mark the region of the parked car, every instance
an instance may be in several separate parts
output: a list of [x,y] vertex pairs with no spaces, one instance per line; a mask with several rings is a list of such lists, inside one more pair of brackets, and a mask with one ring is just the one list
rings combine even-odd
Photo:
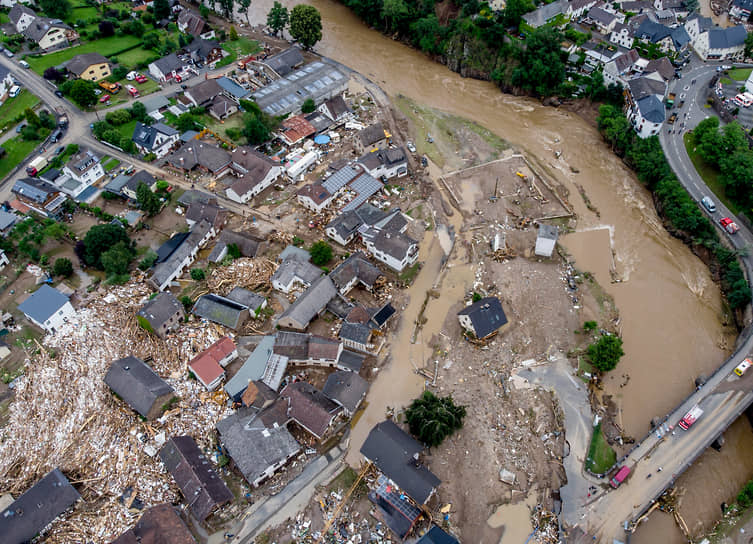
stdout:
[[110,100],[110,96],[111,95],[107,94],[103,96],[102,96],[99,101],[102,103],[104,103]]
[[14,57],[14,53],[8,49],[4,49],[4,53],[8,58],[12,58]]
[[135,77],[135,81],[138,83],[145,83],[148,79],[147,77],[141,74],[139,74]]
[[57,90],[53,93],[58,97],[63,98],[64,96],[62,92],[63,91]]
[[181,89],[183,90],[187,90],[188,86],[185,84],[181,84]]
[[16,127],[16,133],[21,133],[21,132],[26,126],[26,124],[24,122]]
[[102,94],[102,90],[98,89],[95,89],[94,91],[95,95],[100,95]]
[[19,63],[19,65],[26,69],[29,69],[30,67],[30,65],[24,60],[20,60]]
[[720,223],[723,228],[730,234],[735,234],[740,229],[732,219],[728,217],[720,218]]
[[61,155],[65,150],[65,146],[61,146],[56,149],[55,153],[56,157],[57,155]]

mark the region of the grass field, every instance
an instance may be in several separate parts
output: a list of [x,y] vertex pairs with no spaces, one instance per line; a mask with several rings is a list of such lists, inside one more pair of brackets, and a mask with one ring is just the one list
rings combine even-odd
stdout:
[[695,140],[692,133],[686,133],[683,137],[686,150],[697,172],[719,200],[727,206],[734,214],[738,214],[740,211],[739,207],[725,197],[724,189],[723,185],[719,179],[719,171],[711,165],[706,162],[695,149]]
[[608,444],[601,430],[601,425],[599,424],[593,428],[593,433],[588,455],[586,462],[586,468],[597,474],[601,474],[607,471],[616,462],[616,453]]
[[15,167],[18,164],[24,162],[27,156],[39,145],[40,141],[23,141],[19,135],[1,144],[7,153],[0,162],[0,179],[4,179]]
[[86,20],[88,21],[99,17],[99,13],[95,7],[85,6],[87,7],[76,7],[71,10],[71,15],[65,20],[71,24],[75,23],[79,20]]
[[753,68],[740,68],[734,69],[729,71],[728,74],[730,78],[738,82],[747,80],[753,70]]
[[106,56],[110,56],[130,47],[138,45],[141,41],[140,37],[127,35],[125,36],[114,36],[93,41],[77,46],[38,57],[26,56],[25,59],[37,74],[42,75],[45,69],[52,66],[56,66],[70,59],[78,54],[96,52]]
[[116,127],[121,134],[121,135],[130,139],[133,135],[133,134],[137,121],[133,120],[120,126]]
[[236,61],[239,56],[246,56],[257,52],[261,50],[258,42],[242,36],[237,40],[227,41],[222,44],[222,48],[230,54],[217,63],[217,67],[226,66]]
[[107,162],[104,161],[104,158],[102,161],[104,170],[109,173],[109,172],[120,165],[120,161],[118,159],[114,158],[108,158]]
[[9,16],[8,13],[2,12],[0,12],[0,24],[5,24],[10,22]]
[[5,130],[14,124],[14,120],[23,113],[26,108],[33,108],[40,102],[38,98],[26,89],[23,89],[17,97],[8,99],[0,108],[0,129]]
[[139,63],[147,63],[160,56],[155,52],[150,50],[146,50],[141,47],[137,47],[135,48],[117,55],[118,62],[123,65],[132,69],[136,68]]

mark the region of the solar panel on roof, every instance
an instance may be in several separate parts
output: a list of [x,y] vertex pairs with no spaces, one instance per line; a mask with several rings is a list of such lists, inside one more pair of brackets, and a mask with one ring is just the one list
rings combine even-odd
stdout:
[[326,84],[329,85],[333,83],[333,81],[329,76],[325,76],[325,77],[318,81],[317,83],[322,82],[322,84]]
[[336,80],[339,80],[343,78],[344,77],[341,73],[337,71],[334,71],[329,74]]

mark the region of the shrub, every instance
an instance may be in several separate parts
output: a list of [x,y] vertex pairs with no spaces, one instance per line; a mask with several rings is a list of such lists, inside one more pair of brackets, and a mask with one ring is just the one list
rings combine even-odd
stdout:
[[318,266],[323,266],[331,261],[333,254],[332,247],[328,243],[323,240],[314,243],[310,249],[311,261],[314,264]]
[[431,447],[438,446],[446,438],[462,427],[466,411],[464,406],[455,405],[451,396],[445,397],[439,397],[427,389],[419,398],[415,399],[405,413],[411,433],[423,442]]
[[191,270],[190,275],[191,278],[196,281],[201,281],[205,279],[206,275],[204,270],[200,268],[195,268]]
[[70,277],[73,273],[73,267],[72,263],[69,259],[65,258],[57,258],[53,266],[53,275],[58,276],[66,277]]
[[606,335],[601,337],[598,341],[590,345],[587,350],[587,354],[591,362],[597,370],[604,372],[612,370],[616,367],[619,360],[624,354],[622,347],[622,339],[613,335]]

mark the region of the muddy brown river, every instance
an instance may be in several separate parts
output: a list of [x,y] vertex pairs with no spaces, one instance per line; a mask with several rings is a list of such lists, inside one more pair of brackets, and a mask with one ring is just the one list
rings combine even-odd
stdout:
[[[641,437],[647,432],[650,418],[663,415],[692,391],[695,377],[714,370],[732,349],[735,333],[721,324],[725,318],[721,295],[704,264],[681,243],[666,232],[657,217],[649,194],[640,186],[635,177],[603,143],[595,128],[574,114],[561,109],[542,107],[537,101],[505,95],[489,82],[465,79],[410,48],[367,28],[345,7],[330,0],[312,0],[323,16],[323,38],[314,50],[348,66],[374,81],[390,96],[402,94],[415,101],[475,121],[529,154],[570,190],[570,200],[578,215],[577,230],[561,240],[580,270],[590,271],[614,299],[620,314],[620,327],[626,354],[605,385],[620,409],[618,419],[627,434]],[[697,464],[682,481],[687,488],[681,511],[690,526],[718,518],[718,505],[753,475],[753,465],[741,459],[753,444],[753,435],[746,420],[722,467],[710,461]],[[383,415],[383,407],[409,403],[422,384],[412,372],[411,360],[422,355],[420,347],[402,350],[415,309],[422,301],[411,300],[398,333],[401,350],[392,349],[393,361],[376,380],[369,395],[369,409],[354,430],[352,447],[358,448],[369,427]],[[410,294],[422,293],[434,281],[440,253],[434,237],[421,246],[421,258],[429,264],[418,278],[422,285]],[[676,526],[662,521],[644,527],[633,542],[672,542],[678,538]],[[273,0],[257,0],[251,5],[251,24],[263,24]],[[462,293],[466,272],[456,276],[448,272],[448,289]],[[443,322],[441,299],[435,302],[427,329],[431,331],[433,319]],[[601,217],[587,209],[574,184],[580,184]],[[730,482],[722,491],[716,483],[722,477]],[[557,160],[554,150],[563,152]],[[397,359],[396,353],[410,356]]]

